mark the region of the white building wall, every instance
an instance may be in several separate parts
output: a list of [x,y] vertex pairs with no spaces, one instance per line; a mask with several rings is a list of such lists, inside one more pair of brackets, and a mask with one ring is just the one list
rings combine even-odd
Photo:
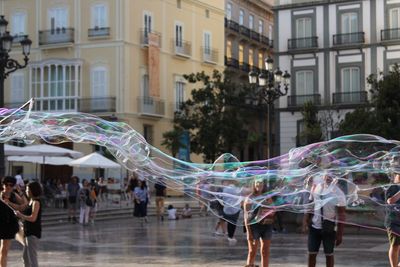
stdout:
[[291,10],[284,10],[279,12],[279,51],[287,51],[288,49],[287,45],[288,43],[288,39],[292,38],[291,37],[292,30],[291,24],[292,26],[291,19]]
[[280,115],[281,126],[280,131],[281,129],[280,136],[280,148],[281,146],[280,153],[281,155],[286,153],[292,148],[296,147],[297,124],[297,121],[302,119],[302,116],[300,112],[294,112],[293,114],[290,112],[281,112]]

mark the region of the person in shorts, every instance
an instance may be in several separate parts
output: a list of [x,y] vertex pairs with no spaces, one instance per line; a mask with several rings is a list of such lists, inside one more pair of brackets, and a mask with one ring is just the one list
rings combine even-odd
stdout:
[[390,247],[388,253],[390,265],[391,267],[395,267],[399,266],[400,239],[400,177],[400,170],[394,174],[393,182],[394,184],[390,186],[386,192],[386,201],[388,205],[386,213],[386,225]]
[[[311,197],[314,202],[314,209],[312,213],[306,214],[303,227],[304,231],[308,230],[308,267],[315,267],[317,255],[319,251],[322,242],[323,247],[326,258],[326,267],[334,267],[334,247],[338,246],[342,243],[342,239],[344,227],[346,202],[346,197],[336,184],[332,176],[324,173],[322,182],[313,186]],[[315,178],[314,182],[318,180]]]

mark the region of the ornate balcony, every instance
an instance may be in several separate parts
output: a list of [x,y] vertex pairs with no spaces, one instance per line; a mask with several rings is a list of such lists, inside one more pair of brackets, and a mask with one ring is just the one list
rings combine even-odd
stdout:
[[336,105],[344,105],[365,104],[368,102],[368,98],[367,91],[356,91],[352,92],[343,92],[333,93],[333,104]]
[[153,31],[149,32],[148,30],[142,29],[140,32],[140,42],[142,46],[148,46],[149,44],[149,34],[154,34],[158,36],[158,47],[161,47],[161,33]]
[[289,39],[288,42],[288,50],[305,50],[314,49],[318,48],[318,37],[314,36],[313,37],[301,38]]
[[67,44],[74,43],[74,29],[72,28],[58,28],[54,29],[41,31],[39,31],[39,45],[46,45],[63,44]]
[[232,20],[230,20],[226,18],[225,19],[225,27],[235,32],[239,32],[239,24],[236,22]]
[[246,38],[250,38],[250,29],[242,25],[240,25],[239,28],[239,33],[242,35],[248,37]]
[[144,96],[140,97],[139,96],[137,100],[138,108],[138,112],[142,115],[146,116],[159,117],[163,117],[165,114],[165,105],[164,101],[154,97]]
[[304,104],[308,102],[312,102],[315,105],[321,105],[321,95],[319,94],[311,94],[309,95],[292,95],[288,96],[288,107],[300,107],[304,105]]
[[207,63],[209,63],[216,64],[218,61],[218,50],[216,49],[212,49],[209,47],[201,47],[201,51],[203,56],[203,61]]
[[271,40],[267,37],[263,35],[260,35],[260,39],[261,43],[266,45],[272,48],[273,46],[273,40]]
[[174,53],[179,56],[186,57],[190,57],[191,55],[191,51],[192,47],[190,42],[188,41],[181,40],[177,39],[173,39],[172,42],[174,50]]
[[225,65],[228,67],[236,68],[237,69],[239,68],[239,64],[238,60],[234,58],[228,57],[225,56]]
[[365,42],[365,38],[364,37],[365,33],[363,32],[355,32],[355,33],[335,34],[333,37],[333,45],[336,46],[344,46],[359,45],[364,43]]
[[88,29],[88,37],[91,38],[95,39],[96,38],[105,38],[110,37],[110,27],[96,27],[94,28]]
[[389,29],[381,30],[381,40],[382,42],[399,41],[400,39],[400,28],[393,28]]
[[116,97],[99,97],[97,98],[82,98],[78,100],[78,111],[81,112],[89,113],[108,112],[116,112]]

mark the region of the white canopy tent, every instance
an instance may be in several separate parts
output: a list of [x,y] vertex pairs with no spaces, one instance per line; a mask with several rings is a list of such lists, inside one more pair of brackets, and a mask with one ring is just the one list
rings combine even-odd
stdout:
[[95,152],[88,155],[78,159],[74,160],[69,163],[69,166],[85,168],[105,168],[103,169],[112,168],[121,168],[121,166],[113,161],[110,160],[98,153]]
[[10,156],[6,159],[9,161],[18,162],[39,163],[39,164],[58,165],[69,165],[69,163],[74,159],[72,159],[68,157],[45,157],[44,162],[43,161],[43,157],[41,156]]

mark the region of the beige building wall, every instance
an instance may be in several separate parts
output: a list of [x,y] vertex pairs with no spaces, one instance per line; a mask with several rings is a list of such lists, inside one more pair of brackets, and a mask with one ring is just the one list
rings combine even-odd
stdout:
[[[209,74],[215,69],[222,71],[224,67],[224,1],[203,0],[199,1],[185,0],[84,0],[15,0],[11,1],[3,0],[0,3],[0,13],[4,15],[9,22],[8,29],[16,28],[13,17],[24,13],[24,18],[18,27],[33,41],[28,69],[18,71],[18,77],[8,77],[5,86],[5,102],[11,107],[47,90],[45,83],[53,80],[53,72],[57,69],[57,75],[67,75],[56,79],[67,87],[72,85],[76,96],[70,96],[70,92],[62,91],[59,95],[51,96],[51,87],[48,88],[49,97],[43,100],[35,109],[52,112],[59,111],[65,112],[74,111],[88,112],[104,118],[115,118],[128,123],[136,130],[147,137],[154,146],[168,153],[161,145],[163,132],[172,129],[172,120],[177,100],[176,89],[176,82],[184,82],[184,99],[189,98],[192,87],[183,80],[182,75],[193,72],[204,71]],[[151,77],[158,80],[159,88],[149,88],[153,95],[144,93],[144,76],[149,74],[149,45],[144,38],[145,15],[151,15],[151,31],[160,36],[160,48],[151,50],[152,74],[159,72],[159,77]],[[182,25],[182,42],[190,45],[176,48],[176,24]],[[204,58],[204,35],[207,31],[210,35],[209,50],[213,51],[212,55]],[[20,46],[15,44],[11,53],[12,57],[21,61],[22,55]],[[64,81],[70,73],[76,76],[71,83]],[[83,146],[75,143],[74,149],[89,151]],[[192,161],[201,161],[200,157],[193,156]],[[16,91],[21,93],[18,98],[14,95]],[[55,97],[58,103],[52,102],[51,97]],[[57,90],[63,90],[64,85],[60,85]],[[12,80],[23,80],[22,84]],[[97,22],[103,26],[95,27]],[[34,83],[34,77],[40,80]],[[72,100],[65,100],[68,95]]]

